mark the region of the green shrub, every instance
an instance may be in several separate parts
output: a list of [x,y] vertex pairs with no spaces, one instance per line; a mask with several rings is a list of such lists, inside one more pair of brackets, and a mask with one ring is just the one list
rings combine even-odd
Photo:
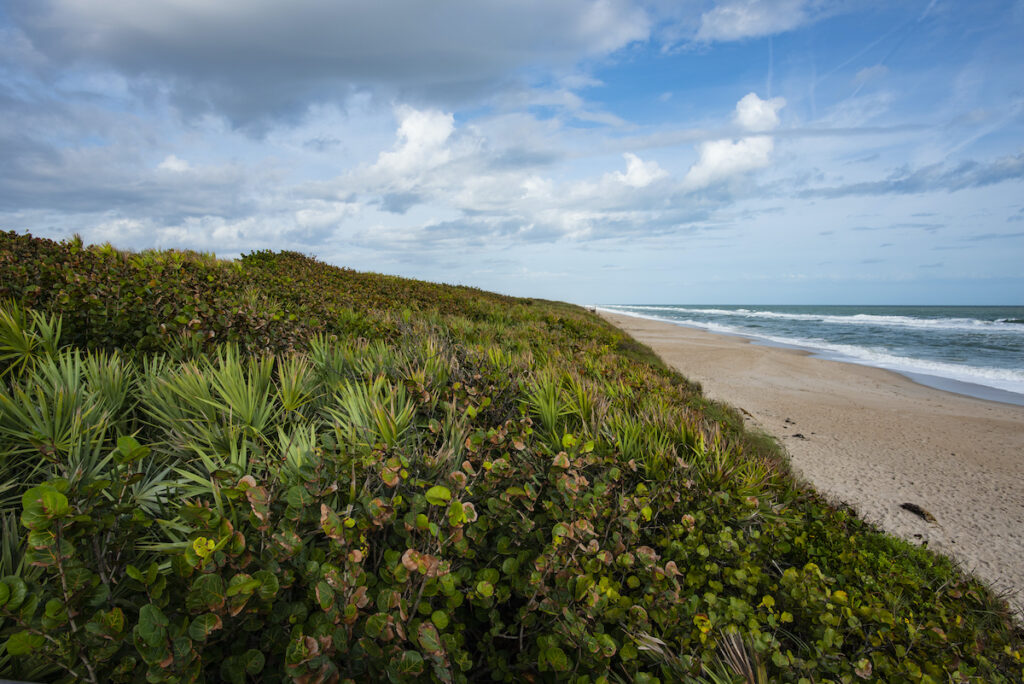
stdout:
[[[0,248],[0,293],[41,308],[1,307],[12,356],[0,356],[0,677],[39,681],[643,681],[1020,681],[1024,644],[1003,603],[941,556],[893,539],[798,487],[777,468],[769,445],[714,417],[722,410],[583,309],[536,301],[528,306],[485,293],[336,270],[299,255],[250,254],[237,266],[199,255],[119,252],[8,236],[2,239],[43,262],[34,275]],[[71,316],[54,291],[66,289],[89,258],[93,277],[177,267],[248,284],[249,291],[205,290],[200,303],[231,301],[269,328],[221,329],[200,344],[179,334],[135,337],[117,325],[102,339],[94,320]],[[163,309],[148,300],[120,305],[103,297],[93,310],[159,327]],[[280,321],[258,313],[262,301],[279,307]],[[283,343],[266,330],[285,331]]]

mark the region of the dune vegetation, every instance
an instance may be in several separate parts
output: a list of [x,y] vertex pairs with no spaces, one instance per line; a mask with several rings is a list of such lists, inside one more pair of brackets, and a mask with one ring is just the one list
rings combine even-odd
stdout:
[[794,481],[773,441],[744,431],[741,417],[662,364],[649,351],[583,308],[335,268],[296,253],[253,253],[233,262],[176,250],[139,253],[0,232],[0,677],[22,680],[111,682],[244,681],[902,682],[1021,681],[1024,637],[1001,600],[942,556],[889,537]]

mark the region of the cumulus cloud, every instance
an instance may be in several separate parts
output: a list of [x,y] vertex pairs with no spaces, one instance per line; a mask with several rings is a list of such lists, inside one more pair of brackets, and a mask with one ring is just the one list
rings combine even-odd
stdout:
[[420,111],[404,105],[398,112],[401,122],[397,132],[398,142],[393,151],[381,153],[374,169],[382,172],[404,176],[438,166],[448,161],[451,157],[451,151],[445,147],[454,129],[454,118],[452,114],[433,110]]
[[700,41],[710,42],[717,41],[730,41],[779,33],[797,28],[811,19],[807,0],[727,0],[719,3],[711,10],[702,14],[696,38]]
[[581,59],[603,56],[648,37],[652,21],[643,8],[628,0],[516,0],[425,2],[418,0],[392,0],[388,2],[324,2],[320,0],[220,0],[210,3],[187,0],[152,0],[143,4],[76,0],[12,0],[4,6],[32,46],[59,68],[83,65],[112,69],[141,83],[158,83],[157,92],[170,92],[173,102],[190,113],[216,112],[243,126],[273,116],[301,114],[311,102],[342,101],[358,88],[380,88],[423,101],[450,102],[499,88],[517,69],[570,69]]
[[668,176],[667,172],[654,161],[645,162],[633,153],[624,153],[624,157],[627,163],[626,173],[618,172],[614,175],[618,181],[633,188],[641,188],[649,185]]
[[[690,169],[684,179],[684,185],[693,189],[699,189],[731,177],[769,166],[774,148],[774,139],[767,135],[753,135],[736,140],[724,139],[703,142],[698,147],[699,159]],[[734,121],[738,126],[751,132],[763,133],[777,128],[780,122],[778,112],[785,104],[785,99],[780,97],[764,100],[752,91],[739,100],[735,108]]]
[[751,92],[742,98],[736,105],[734,120],[740,126],[750,131],[759,132],[771,130],[777,127],[780,123],[778,111],[785,106],[786,102],[784,98],[778,97],[767,100],[760,99],[755,93]]
[[706,142],[699,145],[699,159],[688,172],[684,181],[690,188],[701,188],[736,175],[768,166],[774,146],[772,138],[768,136],[754,136],[735,141],[726,139]]

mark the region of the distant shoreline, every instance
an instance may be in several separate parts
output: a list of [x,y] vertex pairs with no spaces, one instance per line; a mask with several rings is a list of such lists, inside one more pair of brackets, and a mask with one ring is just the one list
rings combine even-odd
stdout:
[[[1024,616],[1024,540],[1019,534],[1024,524],[1024,410],[1017,406],[959,395],[925,386],[892,371],[820,358],[803,350],[754,344],[746,337],[713,333],[690,327],[602,310],[599,314],[657,352],[664,361],[703,386],[705,395],[740,408],[750,422],[777,438],[789,452],[794,470],[825,495],[851,505],[864,517],[890,532],[945,553],[1007,595],[1017,614]],[[905,503],[921,507],[936,518],[933,524],[900,507]]]
[[598,313],[626,316],[697,330],[711,334],[743,339],[760,346],[789,349],[806,353],[816,358],[841,362],[853,365],[877,369],[895,373],[918,384],[952,394],[1004,404],[1024,407],[1024,394],[1009,391],[989,386],[926,373],[885,367],[872,364],[870,362],[795,344],[789,344],[762,338],[750,333],[710,330],[703,327],[659,317],[592,305],[590,309]]

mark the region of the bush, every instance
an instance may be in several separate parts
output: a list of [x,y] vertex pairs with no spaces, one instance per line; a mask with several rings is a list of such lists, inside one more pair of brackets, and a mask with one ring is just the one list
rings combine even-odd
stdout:
[[[797,487],[774,464],[777,455],[711,415],[694,389],[623,341],[623,336],[580,309],[534,301],[531,305],[465,290],[338,271],[298,255],[261,253],[233,265],[195,258],[196,269],[240,271],[254,301],[286,302],[287,351],[261,332],[234,341],[219,332],[199,346],[175,336],[153,345],[129,334],[95,345],[94,321],[59,319],[60,297],[34,287],[27,269],[6,293],[42,306],[43,315],[8,302],[0,314],[0,517],[5,529],[0,557],[0,676],[41,681],[328,681],[334,680],[449,681],[1016,681],[1022,676],[1022,640],[1002,603],[944,558],[888,537]],[[304,324],[303,293],[313,290],[320,302],[352,301],[348,314]],[[160,310],[144,299],[135,314],[148,327]],[[133,255],[95,250],[106,265],[130,261]],[[70,252],[76,245],[45,243],[32,249]],[[39,281],[58,289],[50,270],[39,268]],[[298,278],[325,273],[316,289]],[[359,294],[340,285],[360,281]],[[112,298],[95,310],[114,311]]]

